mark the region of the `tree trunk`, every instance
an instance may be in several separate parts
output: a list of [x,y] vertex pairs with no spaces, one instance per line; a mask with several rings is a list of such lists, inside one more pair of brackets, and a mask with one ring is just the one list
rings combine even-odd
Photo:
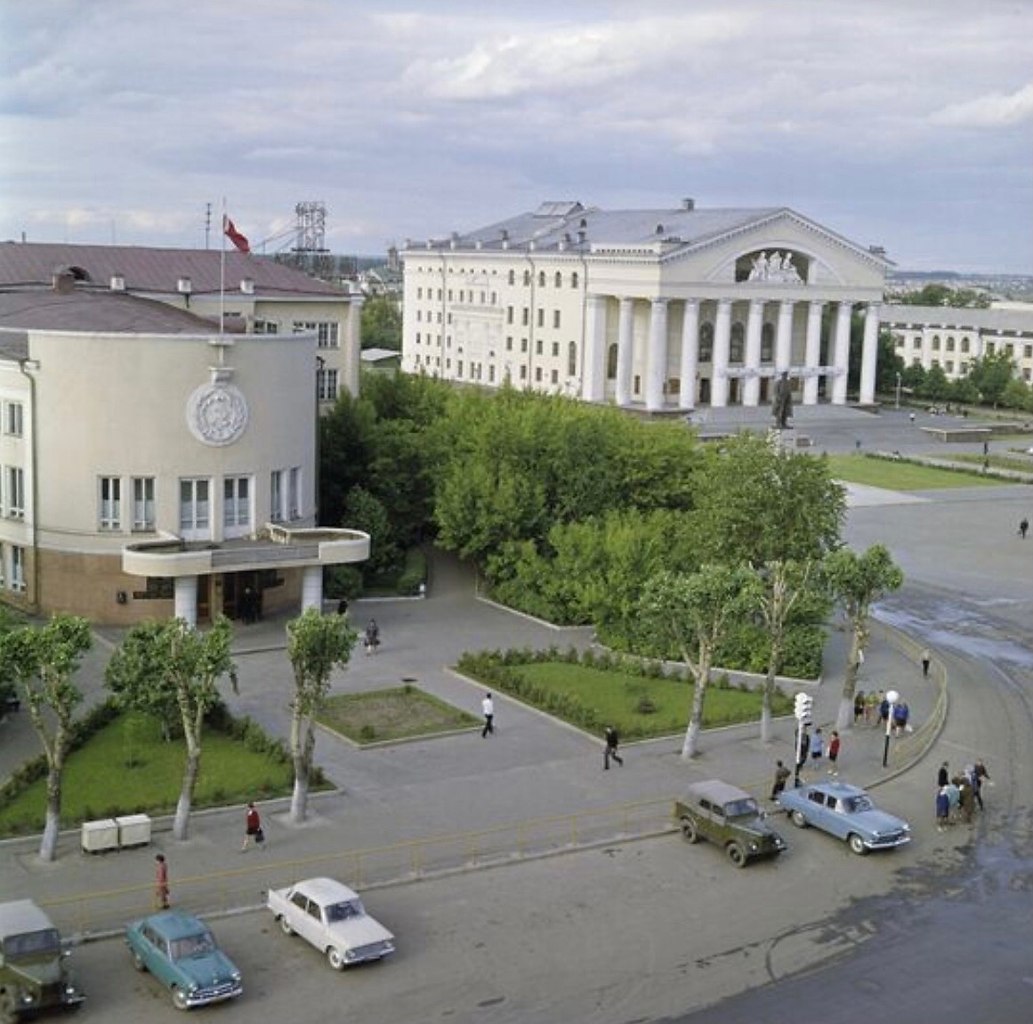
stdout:
[[782,654],[782,645],[780,639],[773,638],[762,697],[761,726],[761,742],[767,744],[772,742],[772,706],[776,683],[775,681],[777,672],[781,664]]
[[692,707],[681,754],[683,760],[694,758],[698,753],[698,741],[701,728],[706,688],[709,681],[710,664],[711,660],[710,651],[700,652],[700,655],[694,687]]
[[200,760],[200,751],[189,749],[190,745],[188,741],[188,753],[184,770],[181,792],[177,804],[173,827],[174,838],[178,840],[184,840],[188,838],[189,830],[189,819],[192,803],[192,797],[199,772]]
[[304,724],[299,717],[296,724],[292,723],[292,757],[295,777],[290,812],[290,821],[295,824],[301,824],[305,821],[307,813],[307,802],[310,785],[310,773],[315,740],[313,723],[311,718]]
[[863,627],[855,622],[852,632],[850,650],[846,666],[843,689],[836,722],[836,728],[842,732],[850,729],[853,722],[853,706],[862,650],[864,645]]
[[42,860],[49,862],[55,860],[60,824],[61,798],[61,768],[52,765],[48,773],[46,790],[47,800],[44,829],[41,840],[39,855]]

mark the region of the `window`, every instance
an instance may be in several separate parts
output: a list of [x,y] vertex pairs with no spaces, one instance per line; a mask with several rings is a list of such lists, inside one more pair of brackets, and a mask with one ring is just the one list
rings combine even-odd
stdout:
[[939,335],[934,335],[932,339],[931,347],[933,351],[940,351],[940,339]]
[[417,288],[417,293],[416,295],[417,299],[422,299],[423,295],[423,290],[422,286],[418,287]]
[[553,310],[553,322],[552,326],[557,329],[560,328],[561,316],[560,310]]
[[284,470],[273,470],[270,477],[270,521],[275,523],[282,522],[284,518],[283,506],[284,500]]
[[514,310],[512,306],[508,306],[506,314],[506,323],[511,324],[515,321],[513,316]]
[[538,283],[539,287],[545,287],[546,283],[546,275],[544,271],[539,271],[538,279]]
[[576,289],[579,285],[579,276],[576,271],[571,273],[571,287]]
[[535,350],[535,354],[539,356],[543,355],[543,342],[541,338],[536,339]]
[[525,270],[523,274],[523,284],[525,287],[530,286],[531,282],[531,274],[529,270]]
[[301,471],[300,467],[293,467],[289,470],[288,481],[288,516],[290,520],[296,520],[301,518]]
[[521,380],[526,380],[527,376],[527,369],[526,365],[521,365],[520,368],[520,376],[519,374]]
[[544,327],[544,309],[540,308],[537,311],[537,327]]
[[7,487],[6,497],[7,503],[6,513],[9,518],[24,519],[24,470],[20,467],[8,467],[6,483]]
[[210,534],[210,509],[209,480],[205,478],[185,478],[180,480],[180,530],[185,539],[196,539],[207,538]]
[[542,369],[540,366],[535,368],[535,379],[536,383],[541,383],[543,375],[542,373]]
[[[568,358],[567,375],[571,377],[575,376],[577,371],[577,344],[572,341],[568,343]],[[614,367],[611,379],[616,377],[616,367],[614,358]],[[616,356],[616,346],[613,346],[614,356]]]
[[515,272],[513,269],[509,269],[508,276],[507,280],[509,285],[515,285]]
[[22,436],[23,430],[23,407],[22,403],[13,401],[4,403],[5,414],[4,417],[4,430],[6,434],[13,436]]
[[522,325],[527,326],[529,323],[530,317],[530,313],[529,308],[525,306],[522,310]]
[[317,371],[317,396],[320,401],[335,401],[338,396],[338,369],[322,368]]
[[562,275],[560,271],[556,271],[554,281],[554,286],[559,289],[562,285]]
[[99,482],[99,530],[121,530],[121,479],[117,477],[100,477]]
[[155,527],[155,480],[151,477],[133,477],[132,484],[133,518],[132,527],[133,531],[153,531]]
[[558,372],[556,369],[552,369],[550,375],[550,380],[553,385],[558,384]]
[[528,340],[525,336],[525,338],[521,338],[521,353],[528,353]]
[[513,345],[513,340],[512,336],[507,336],[505,340],[505,345],[506,351],[512,351]]
[[461,378],[463,374],[463,365],[464,365],[462,360],[457,360],[457,368],[456,372],[458,377]]
[[25,579],[25,549],[17,545],[11,545],[11,556],[10,589],[14,591],[24,592],[26,588]]
[[743,360],[744,342],[744,327],[741,322],[737,322],[732,325],[731,331],[729,360],[733,363],[741,363]]
[[961,346],[960,351],[963,353],[968,353],[970,349],[970,343],[968,337],[963,337],[961,340]]
[[955,351],[955,341],[953,337],[948,337],[946,340],[946,351],[951,352]]
[[558,357],[559,355],[560,343],[554,341],[552,344],[552,357]]
[[712,323],[708,322],[704,322],[700,327],[699,342],[699,362],[710,362],[712,358],[714,328]]
[[763,323],[761,333],[761,362],[770,362],[773,358],[774,336],[774,326],[770,323]]
[[224,477],[223,512],[224,528],[228,536],[247,532],[251,524],[250,480],[249,476]]
[[293,333],[316,332],[318,348],[339,348],[339,325],[335,322],[308,322],[294,321],[293,326]]

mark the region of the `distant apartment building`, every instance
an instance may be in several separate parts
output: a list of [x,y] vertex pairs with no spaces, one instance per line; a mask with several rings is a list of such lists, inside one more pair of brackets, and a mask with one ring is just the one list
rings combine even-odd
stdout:
[[907,365],[921,365],[926,371],[938,365],[949,380],[966,376],[973,359],[1004,352],[1015,362],[1017,374],[1027,382],[1033,381],[1033,306],[983,309],[887,304],[881,307],[879,316],[883,327],[890,331],[896,352]]
[[788,374],[797,402],[846,404],[852,312],[864,311],[860,403],[873,404],[879,316],[888,261],[880,248],[860,246],[789,209],[701,209],[688,199],[675,209],[603,210],[572,202],[554,202],[476,230],[407,245],[400,255],[404,266],[403,370],[486,387],[513,386],[653,412],[691,410],[699,404],[756,406],[772,401],[775,378]]

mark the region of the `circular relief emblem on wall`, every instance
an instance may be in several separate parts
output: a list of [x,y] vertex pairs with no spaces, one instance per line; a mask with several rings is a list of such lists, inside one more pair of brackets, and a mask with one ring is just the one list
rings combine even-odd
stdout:
[[241,391],[231,384],[216,383],[201,386],[192,393],[187,404],[187,423],[191,432],[199,441],[212,446],[220,446],[234,443],[243,433],[248,423],[248,410],[247,403]]

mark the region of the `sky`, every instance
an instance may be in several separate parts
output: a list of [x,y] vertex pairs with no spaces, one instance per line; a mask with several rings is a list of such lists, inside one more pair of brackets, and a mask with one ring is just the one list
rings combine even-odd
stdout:
[[326,246],[341,254],[382,254],[389,246],[489,225],[554,199],[604,208],[674,208],[690,196],[700,208],[788,207],[861,245],[882,245],[900,269],[1033,274],[1033,0],[641,0],[629,2],[447,0],[0,0],[0,240],[218,248],[222,204],[257,252],[290,247],[297,203],[321,200],[326,205]]

